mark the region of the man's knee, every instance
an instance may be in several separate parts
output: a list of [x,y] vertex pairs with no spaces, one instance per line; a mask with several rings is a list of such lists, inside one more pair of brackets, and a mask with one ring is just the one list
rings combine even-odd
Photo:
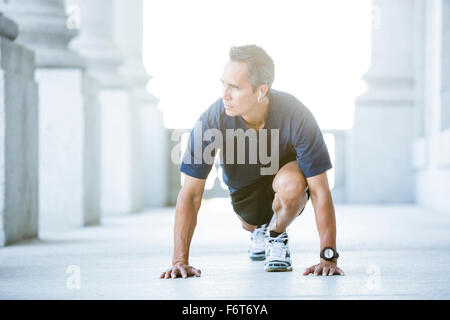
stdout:
[[303,177],[283,177],[277,180],[276,185],[274,180],[274,190],[276,193],[276,195],[279,199],[279,203],[287,210],[297,210],[300,206],[303,207],[305,198],[305,194],[307,186],[306,181]]
[[252,232],[256,227],[257,226],[251,225],[246,222],[237,214],[237,215],[241,222],[241,224],[244,230]]
[[291,191],[297,191],[301,194],[306,190],[307,184],[306,180],[296,161],[291,161],[283,166],[276,175],[272,183],[273,190],[276,192]]

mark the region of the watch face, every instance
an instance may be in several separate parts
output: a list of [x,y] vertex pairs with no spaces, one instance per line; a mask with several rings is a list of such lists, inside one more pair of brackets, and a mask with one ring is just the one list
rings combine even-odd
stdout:
[[334,251],[332,249],[328,248],[324,250],[324,257],[328,259],[329,259],[333,258],[334,254]]

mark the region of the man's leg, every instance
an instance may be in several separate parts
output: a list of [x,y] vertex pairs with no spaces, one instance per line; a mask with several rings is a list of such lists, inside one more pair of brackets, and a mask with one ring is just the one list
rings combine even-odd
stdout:
[[253,232],[256,228],[258,226],[252,225],[251,225],[246,222],[237,214],[236,215],[240,220],[243,228],[248,231]]
[[251,232],[263,225],[267,225],[273,215],[272,205],[275,194],[272,187],[273,180],[276,176],[272,175],[273,176],[263,176],[260,180],[237,191],[231,194],[231,197],[233,209],[240,221],[244,229]]
[[239,215],[237,215],[241,222],[243,228],[251,233],[249,249],[248,250],[250,260],[256,261],[265,260],[265,239],[267,231],[267,224],[262,225],[258,226],[252,225],[243,220]]
[[289,239],[286,230],[288,226],[299,214],[306,204],[308,198],[307,191],[307,183],[296,161],[291,161],[283,166],[278,172],[273,180],[272,187],[275,192],[272,208],[274,213],[275,220],[269,227],[269,231],[268,235],[265,239],[266,247],[266,252],[265,270],[270,272],[277,271],[292,271],[292,263],[290,257],[289,244],[288,246]]
[[275,195],[272,206],[275,216],[275,223],[268,228],[277,233],[283,233],[304,207],[308,199],[306,190],[307,188],[307,183],[305,178],[296,161],[295,160],[286,164],[279,170],[274,179],[272,185]]
[[[272,187],[275,192],[274,199],[272,203],[272,207],[275,216],[274,223],[268,228],[278,233],[285,232],[287,227],[298,215],[305,206],[307,202],[308,196],[306,191],[307,187],[307,183],[305,178],[296,161],[294,160],[284,165],[277,173],[272,183]],[[257,226],[249,224],[238,215],[237,216],[241,222],[243,228],[248,231],[253,232]]]

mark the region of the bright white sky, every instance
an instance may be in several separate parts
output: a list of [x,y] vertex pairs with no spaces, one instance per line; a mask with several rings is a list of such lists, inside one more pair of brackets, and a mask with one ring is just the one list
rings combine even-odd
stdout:
[[275,61],[275,80],[272,88],[294,94],[312,111],[322,129],[349,129],[353,123],[354,99],[366,89],[361,79],[370,62],[370,44],[371,8],[368,0],[257,0],[229,0],[225,1],[209,0],[144,0],[144,63],[148,71],[153,77],[147,88],[160,99],[159,107],[164,113],[164,123],[169,128],[191,128],[202,112],[222,94],[220,79],[231,46],[254,43],[263,47]]

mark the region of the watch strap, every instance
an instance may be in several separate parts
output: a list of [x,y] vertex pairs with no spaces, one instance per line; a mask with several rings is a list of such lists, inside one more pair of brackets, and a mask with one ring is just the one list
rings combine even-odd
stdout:
[[[334,248],[328,247],[326,247],[320,251],[320,258],[321,258],[327,261],[330,261],[334,259],[338,259],[339,257],[339,253]],[[334,253],[333,257],[331,258],[326,258],[324,255],[324,251],[327,249],[332,249]]]

